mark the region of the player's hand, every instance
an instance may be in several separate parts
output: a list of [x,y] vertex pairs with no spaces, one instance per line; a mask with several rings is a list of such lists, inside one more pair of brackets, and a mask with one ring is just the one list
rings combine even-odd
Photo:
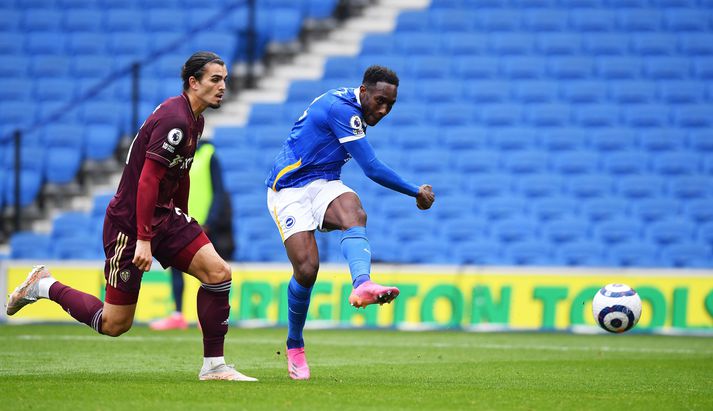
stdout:
[[435,195],[432,190],[432,186],[425,184],[420,186],[416,199],[417,207],[422,210],[430,209],[435,200]]
[[143,271],[147,271],[151,268],[152,260],[151,244],[150,241],[142,240],[137,240],[136,247],[132,263],[137,267]]

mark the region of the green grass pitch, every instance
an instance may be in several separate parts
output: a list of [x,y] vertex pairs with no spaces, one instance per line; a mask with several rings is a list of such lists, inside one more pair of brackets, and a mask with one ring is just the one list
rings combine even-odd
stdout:
[[97,336],[87,326],[59,325],[0,326],[0,410],[36,409],[53,410],[176,410],[181,409],[240,410],[419,410],[423,409],[628,410],[713,409],[713,339],[643,335],[584,335],[529,333],[403,332],[380,330],[306,330],[307,352],[312,370],[312,381],[291,381],[287,375],[284,349],[285,329],[231,329],[227,337],[226,356],[240,371],[260,379],[259,383],[201,382],[196,379],[203,355],[199,330],[158,332],[139,326],[119,338]]

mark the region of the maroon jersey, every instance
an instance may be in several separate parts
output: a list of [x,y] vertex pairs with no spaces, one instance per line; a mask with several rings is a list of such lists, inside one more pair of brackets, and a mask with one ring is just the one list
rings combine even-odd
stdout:
[[174,212],[173,198],[181,179],[189,173],[198,140],[204,128],[204,119],[202,115],[195,119],[187,96],[183,94],[166,100],[149,116],[141,127],[130,147],[127,156],[126,165],[117,192],[107,208],[107,216],[118,229],[130,236],[136,237],[137,224],[136,220],[137,196],[139,181],[146,158],[154,160],[168,168],[160,183],[158,195],[151,223],[152,227],[156,227],[166,220],[170,213]]

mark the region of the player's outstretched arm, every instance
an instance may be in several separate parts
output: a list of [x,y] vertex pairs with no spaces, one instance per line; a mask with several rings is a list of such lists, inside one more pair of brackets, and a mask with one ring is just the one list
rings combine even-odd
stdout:
[[420,186],[416,198],[417,207],[422,210],[426,210],[431,207],[435,200],[435,194],[433,193],[431,185],[425,184]]
[[375,153],[372,147],[365,138],[355,140],[342,144],[357,162],[364,172],[366,176],[381,185],[388,188],[413,197],[417,196],[419,192],[419,187],[405,180],[394,171],[376,157]]

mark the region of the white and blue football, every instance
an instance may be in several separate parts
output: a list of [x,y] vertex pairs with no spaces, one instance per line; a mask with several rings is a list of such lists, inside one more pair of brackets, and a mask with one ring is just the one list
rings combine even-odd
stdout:
[[628,331],[638,323],[642,309],[641,299],[635,290],[624,284],[608,284],[599,290],[593,299],[592,306],[593,316],[596,323],[605,330],[614,333],[622,333]]

